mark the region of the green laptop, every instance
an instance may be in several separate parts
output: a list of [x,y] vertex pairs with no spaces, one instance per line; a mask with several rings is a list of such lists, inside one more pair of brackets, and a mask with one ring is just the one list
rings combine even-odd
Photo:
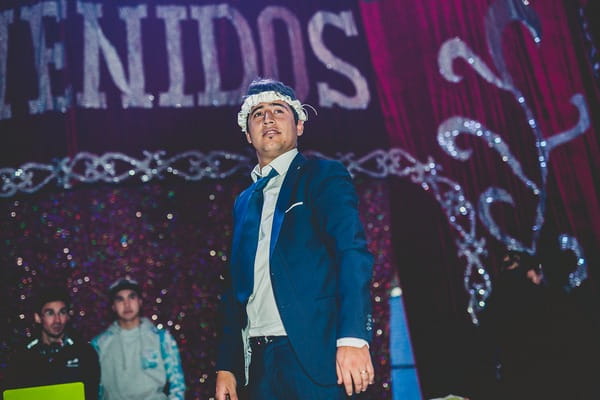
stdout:
[[71,383],[31,387],[5,390],[3,393],[3,400],[85,400],[84,387],[83,382],[74,382],[76,383]]

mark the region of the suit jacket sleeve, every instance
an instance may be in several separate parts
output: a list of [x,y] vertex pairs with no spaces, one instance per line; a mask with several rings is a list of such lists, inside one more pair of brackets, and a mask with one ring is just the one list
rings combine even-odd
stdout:
[[338,317],[337,338],[346,337],[354,337],[364,339],[370,342],[372,335],[372,323],[370,293],[370,285],[372,274],[373,258],[368,249],[363,227],[359,217],[358,200],[352,180],[344,166],[337,162],[321,161],[324,171],[314,188],[312,194],[316,217],[325,242],[334,258],[334,262],[337,269],[337,291]]
[[[224,271],[224,279],[225,287],[219,303],[218,318],[218,338],[217,357],[216,370],[223,370],[233,372],[239,382],[244,382],[244,355],[242,337],[242,332],[245,322],[244,313],[240,305],[236,300],[230,275],[229,268]],[[235,212],[238,199],[237,198],[234,207]]]

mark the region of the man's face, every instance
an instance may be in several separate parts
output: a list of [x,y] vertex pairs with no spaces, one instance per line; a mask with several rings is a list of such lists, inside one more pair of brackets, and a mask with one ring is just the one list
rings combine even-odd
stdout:
[[123,289],[116,293],[113,301],[112,310],[116,313],[119,320],[123,322],[131,322],[139,319],[142,300],[134,290],[128,289]]
[[248,141],[256,149],[260,165],[264,166],[280,155],[296,147],[298,136],[301,136],[303,132],[303,121],[295,122],[293,112],[290,106],[284,101],[276,100],[276,101],[265,103],[260,103],[251,109],[248,119],[248,131],[246,135]]
[[69,320],[69,317],[67,305],[62,301],[52,301],[43,305],[39,313],[35,313],[34,316],[36,322],[41,325],[42,331],[42,338],[43,342],[48,344],[52,342],[56,342],[62,339],[66,325]]

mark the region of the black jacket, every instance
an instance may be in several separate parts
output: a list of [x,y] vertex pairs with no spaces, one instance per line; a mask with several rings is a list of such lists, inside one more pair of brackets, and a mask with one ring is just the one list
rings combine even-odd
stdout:
[[100,377],[100,368],[97,354],[89,343],[65,335],[62,346],[58,345],[46,345],[39,339],[35,339],[18,349],[11,355],[7,367],[3,389],[37,386],[75,382],[84,382],[86,400],[96,400],[98,395],[98,388]]

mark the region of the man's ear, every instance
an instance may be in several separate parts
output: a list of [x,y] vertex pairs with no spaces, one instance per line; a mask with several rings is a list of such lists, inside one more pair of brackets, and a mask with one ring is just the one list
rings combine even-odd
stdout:
[[36,312],[34,314],[34,319],[36,323],[41,324],[42,322],[41,316]]
[[252,144],[252,141],[249,133],[247,132],[245,132],[246,138],[249,144]]
[[304,126],[304,121],[300,120],[298,120],[297,127],[297,136],[301,136],[303,134]]

